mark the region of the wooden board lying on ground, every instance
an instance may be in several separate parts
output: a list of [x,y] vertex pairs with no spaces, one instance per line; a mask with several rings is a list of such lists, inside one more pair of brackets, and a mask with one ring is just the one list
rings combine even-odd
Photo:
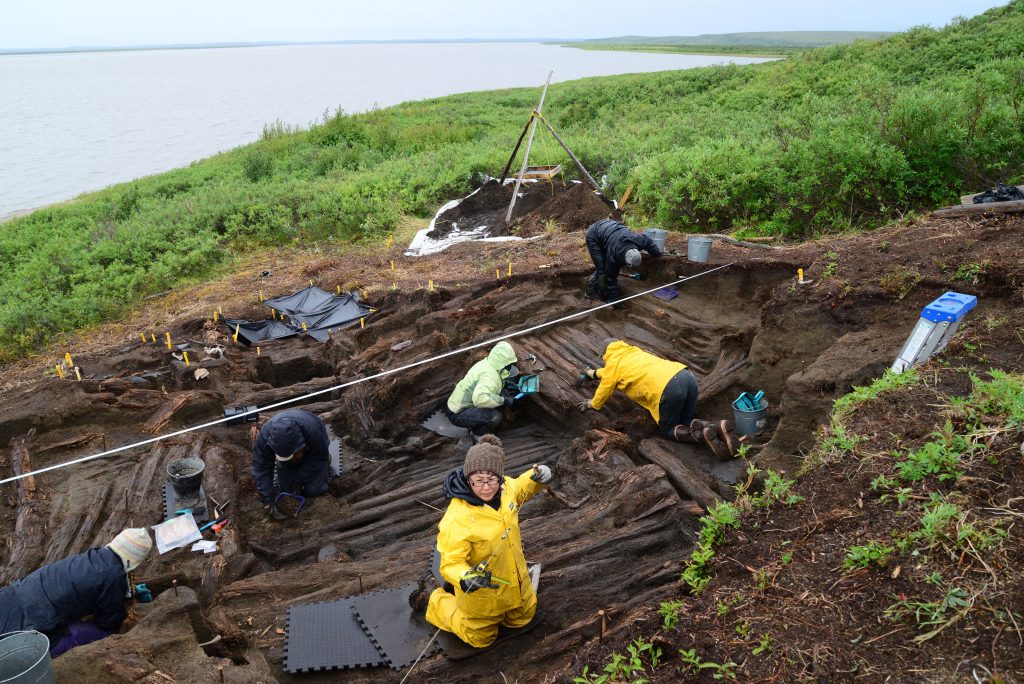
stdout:
[[933,212],[933,216],[943,218],[992,213],[998,214],[1003,213],[1013,213],[1024,212],[1024,200],[1013,201],[955,206],[942,209]]

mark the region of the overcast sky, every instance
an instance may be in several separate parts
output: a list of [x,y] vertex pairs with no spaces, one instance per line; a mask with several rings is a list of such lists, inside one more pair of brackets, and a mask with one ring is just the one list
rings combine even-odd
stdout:
[[898,31],[917,25],[943,26],[956,16],[971,16],[1004,3],[981,0],[859,0],[851,3],[834,0],[652,0],[568,2],[564,0],[520,0],[516,2],[484,2],[465,0],[373,0],[365,3],[348,0],[108,0],[0,0],[0,49],[84,46],[113,46],[221,42],[476,38],[492,39],[533,37],[592,38],[625,35],[694,35],[704,33],[797,30],[861,30]]

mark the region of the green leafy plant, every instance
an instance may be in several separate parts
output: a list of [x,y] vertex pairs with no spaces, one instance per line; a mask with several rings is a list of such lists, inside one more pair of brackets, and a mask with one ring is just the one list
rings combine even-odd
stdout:
[[792,505],[803,500],[805,498],[792,492],[795,480],[786,479],[780,474],[768,468],[764,482],[764,486],[760,494],[750,498],[755,507],[767,507],[778,502],[788,505]]
[[769,634],[763,634],[757,646],[752,651],[753,655],[759,655],[763,653],[770,653],[772,649],[771,640]]
[[872,564],[884,567],[888,564],[891,556],[895,549],[893,546],[888,546],[872,540],[867,545],[849,547],[844,562],[844,570],[849,571],[865,568]]
[[683,601],[677,600],[667,601],[660,604],[658,612],[662,616],[663,620],[662,628],[666,631],[673,629],[678,621],[680,611],[683,605]]
[[737,666],[735,662],[718,663],[711,661],[705,661],[697,654],[695,648],[688,649],[680,649],[679,653],[684,665],[680,669],[685,674],[696,674],[702,671],[707,670],[711,671],[712,677],[717,680],[727,679],[732,680],[736,678],[735,670]]

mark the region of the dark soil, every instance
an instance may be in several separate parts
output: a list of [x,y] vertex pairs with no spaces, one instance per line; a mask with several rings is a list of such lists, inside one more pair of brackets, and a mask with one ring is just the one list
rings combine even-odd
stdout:
[[580,183],[564,184],[560,181],[525,183],[520,187],[520,195],[513,210],[511,225],[505,221],[512,194],[513,184],[500,185],[497,180],[491,180],[474,193],[466,197],[455,207],[441,214],[429,236],[437,239],[456,229],[466,231],[486,227],[486,236],[499,236],[512,234],[524,237],[552,231],[573,232],[586,229],[593,222],[606,218],[620,216],[611,203]]
[[[924,392],[966,394],[965,370],[1019,369],[1024,361],[1024,219],[1008,218],[924,222],[786,248],[757,250],[716,242],[707,266],[671,256],[643,263],[645,281],[623,283],[631,293],[726,264],[733,265],[678,285],[679,297],[667,302],[647,296],[512,340],[522,356],[534,352],[542,389],[502,429],[511,473],[543,461],[555,466],[557,495],[539,494],[522,512],[526,556],[544,565],[539,595],[545,620],[537,629],[476,658],[454,663],[437,654],[421,661],[410,682],[570,681],[586,664],[603,666],[610,651],[624,652],[630,638],[659,636],[667,657],[657,681],[679,681],[677,648],[699,647],[707,660],[733,658],[742,681],[967,680],[979,665],[1007,676],[1024,671],[1018,632],[993,628],[983,610],[971,612],[922,648],[912,644],[910,628],[878,622],[878,610],[909,582],[924,585],[910,560],[895,579],[891,569],[847,576],[837,571],[848,545],[879,537],[894,526],[872,498],[869,481],[885,462],[835,462],[802,480],[803,503],[763,515],[722,547],[714,582],[700,598],[684,598],[678,580],[699,526],[700,508],[662,468],[643,456],[644,444],[665,449],[718,496],[734,496],[734,485],[716,475],[707,453],[693,446],[663,442],[646,412],[617,395],[600,413],[576,411],[594,386],[574,387],[579,367],[599,361],[601,339],[619,336],[692,367],[702,386],[699,417],[729,417],[731,400],[741,391],[764,389],[770,403],[767,430],[754,441],[755,464],[793,474],[813,447],[835,399],[879,376],[891,364],[924,305],[949,289],[977,295],[981,301],[947,351],[948,366]],[[281,671],[287,606],[400,585],[420,576],[427,566],[444,502],[440,482],[465,456],[455,443],[419,428],[484,348],[303,401],[344,438],[344,496],[322,498],[284,525],[264,519],[250,475],[251,444],[259,425],[219,426],[35,477],[34,501],[22,506],[12,485],[0,500],[0,522],[12,540],[28,533],[15,519],[37,516],[45,530],[38,544],[0,548],[0,560],[11,577],[109,540],[125,525],[158,523],[167,462],[192,456],[204,458],[204,488],[219,501],[231,499],[231,520],[214,555],[176,551],[148,560],[137,575],[159,594],[176,581],[198,597],[161,637],[175,641],[174,659],[152,645],[152,625],[82,648],[56,661],[58,676],[73,681],[96,662],[112,682],[140,681],[158,671],[183,682],[222,666],[225,681],[324,681],[399,681],[404,674],[381,670],[288,676]],[[581,294],[591,267],[579,233],[555,232],[528,242],[459,245],[442,254],[411,261],[383,251],[356,261],[346,254],[301,262],[272,282],[241,275],[223,313],[255,315],[255,289],[271,296],[302,288],[308,279],[365,288],[379,312],[362,327],[339,331],[324,345],[300,338],[242,348],[206,317],[217,304],[206,291],[182,293],[195,307],[158,324],[176,339],[225,344],[225,359],[208,359],[199,350],[188,368],[159,345],[139,343],[137,326],[72,347],[85,381],[43,379],[11,368],[0,411],[0,474],[10,474],[13,449],[22,443],[35,469],[219,417],[224,407],[270,404],[589,308]],[[927,408],[935,398],[921,393],[857,416],[857,426],[882,453],[896,440],[911,444],[942,424]],[[977,495],[1006,506],[1008,491],[1023,484],[1018,460],[972,473],[982,484]],[[686,601],[677,630],[660,635],[653,610],[672,597]],[[1012,526],[1004,569],[1021,567],[1019,530]],[[515,275],[494,280],[493,265],[514,261]],[[765,632],[774,646],[764,658],[750,653]],[[769,568],[765,589],[754,589],[755,570]],[[685,236],[671,234],[667,247],[685,252]],[[600,642],[597,610],[604,610],[609,632]],[[388,260],[395,259],[400,289],[392,291]],[[715,605],[742,596],[722,618]],[[1007,586],[1005,597],[1021,605],[1020,591]],[[738,618],[750,624],[746,637],[735,632]],[[208,369],[209,378],[195,379],[195,365]],[[796,285],[797,267],[813,282]],[[430,277],[437,288],[415,287]],[[217,645],[198,647],[219,633]]]

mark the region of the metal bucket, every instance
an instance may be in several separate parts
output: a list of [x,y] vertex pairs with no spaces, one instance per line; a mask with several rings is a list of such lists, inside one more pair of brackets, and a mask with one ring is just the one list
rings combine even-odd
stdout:
[[689,237],[687,247],[687,257],[689,261],[702,263],[707,262],[710,254],[712,242],[712,238],[696,237]]
[[759,402],[759,409],[752,411],[746,410],[733,403],[735,430],[739,436],[758,434],[766,427],[766,415],[768,404],[767,399],[762,398]]
[[44,635],[36,631],[22,631],[0,635],[0,684],[56,684],[49,652],[49,639]]
[[661,252],[665,252],[665,242],[668,231],[657,228],[648,228],[644,230],[644,234],[650,238]]
[[167,470],[174,492],[180,497],[189,497],[195,495],[199,490],[202,482],[205,465],[202,459],[191,457],[172,461],[167,465]]

